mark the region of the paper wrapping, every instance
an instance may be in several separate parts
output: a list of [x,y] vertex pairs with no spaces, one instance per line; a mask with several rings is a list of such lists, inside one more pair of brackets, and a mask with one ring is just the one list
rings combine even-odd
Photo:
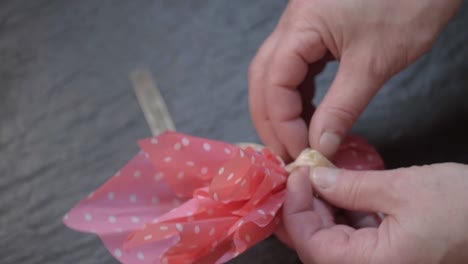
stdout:
[[[141,151],[110,179],[71,210],[64,218],[64,223],[69,227],[79,231],[93,233],[99,236],[109,251],[116,259],[125,264],[156,263],[184,264],[189,263],[225,263],[272,234],[281,221],[281,209],[285,197],[287,177],[295,165],[318,165],[329,162],[318,153],[311,151],[306,152],[292,165],[286,165],[268,149],[257,145],[253,147],[246,145],[242,147],[222,142],[199,138],[174,132],[166,132],[156,137],[141,140],[139,144]],[[383,169],[383,163],[376,151],[365,141],[356,137],[347,137],[332,161],[337,167],[356,170]],[[303,159],[308,155],[317,159]]]

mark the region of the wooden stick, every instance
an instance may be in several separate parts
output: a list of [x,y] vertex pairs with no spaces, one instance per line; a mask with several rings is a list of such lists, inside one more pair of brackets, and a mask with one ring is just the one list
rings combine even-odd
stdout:
[[130,74],[130,78],[137,98],[144,115],[152,134],[157,135],[167,130],[171,130],[175,131],[175,127],[165,102],[149,70],[144,68],[142,69],[137,69]]

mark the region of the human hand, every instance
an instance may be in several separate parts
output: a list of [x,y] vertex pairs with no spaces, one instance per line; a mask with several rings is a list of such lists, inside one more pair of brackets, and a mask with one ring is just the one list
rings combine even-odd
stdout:
[[[299,256],[304,263],[457,263],[468,263],[468,166],[448,163],[426,166],[384,171],[368,171],[364,172],[322,168],[313,169],[311,178],[307,174],[307,170],[303,169],[293,172],[288,181],[288,190],[283,212],[285,227]],[[384,213],[386,216],[378,228],[363,228],[357,230],[345,225],[336,225],[328,217],[324,217],[317,213],[311,203],[312,185],[319,195],[325,200],[338,207],[352,210]]]
[[[284,158],[295,157],[309,145],[328,157],[334,154],[341,140],[353,125],[369,102],[385,82],[430,49],[439,33],[454,15],[461,4],[462,0],[451,0],[447,1],[433,0],[412,1],[400,0],[391,1],[383,0],[291,0],[274,31],[262,45],[252,62],[249,71],[249,84],[250,106],[253,123],[263,142]],[[326,63],[334,58],[340,61],[339,70],[327,94],[314,113],[314,108],[311,103],[314,93],[314,78],[324,67]]]

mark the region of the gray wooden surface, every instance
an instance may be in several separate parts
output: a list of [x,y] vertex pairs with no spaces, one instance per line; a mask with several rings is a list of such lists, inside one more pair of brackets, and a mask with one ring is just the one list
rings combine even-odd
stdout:
[[[135,68],[148,67],[156,79],[179,131],[205,137],[232,142],[258,140],[249,119],[247,104],[247,67],[258,46],[274,27],[287,1],[257,0],[223,1],[211,0],[173,1],[102,1],[2,0],[0,4],[0,264],[33,263],[116,263],[96,238],[69,230],[62,225],[61,217],[69,208],[102,183],[137,151],[136,140],[151,135],[132,90],[129,75]],[[468,162],[467,146],[468,80],[467,51],[468,35],[466,28],[468,9],[466,3],[459,15],[442,35],[433,51],[397,77],[382,91],[357,125],[355,131],[365,135],[378,146],[391,167],[442,161]],[[270,238],[231,263],[298,263],[297,256]],[[331,65],[319,79],[319,98],[324,93],[334,74],[337,65]]]

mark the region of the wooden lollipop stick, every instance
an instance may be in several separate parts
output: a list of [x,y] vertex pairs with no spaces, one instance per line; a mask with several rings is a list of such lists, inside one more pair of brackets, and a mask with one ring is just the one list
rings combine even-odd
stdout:
[[130,75],[130,79],[141,108],[152,134],[157,135],[167,130],[171,130],[175,131],[175,126],[168,110],[165,102],[149,70],[144,68],[133,71]]

